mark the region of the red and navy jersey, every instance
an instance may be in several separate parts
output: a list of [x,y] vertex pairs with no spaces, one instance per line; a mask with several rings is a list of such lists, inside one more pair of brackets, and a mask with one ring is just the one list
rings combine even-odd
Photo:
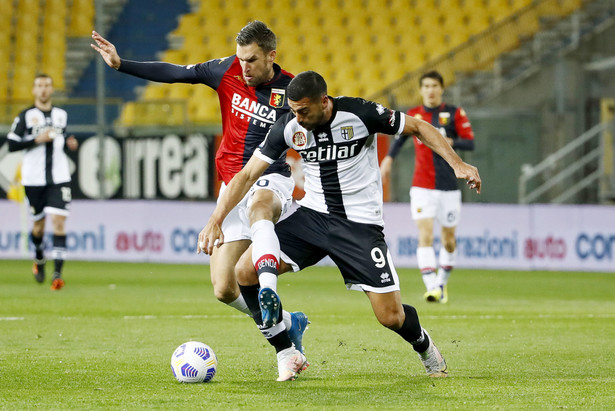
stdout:
[[[462,108],[442,103],[439,107],[430,108],[423,105],[412,108],[407,112],[408,115],[428,122],[440,131],[442,135],[454,139],[453,148],[463,150],[474,150],[474,136],[470,122]],[[412,186],[446,191],[459,190],[458,183],[453,170],[443,158],[434,152],[415,137],[414,141],[415,149],[415,165]],[[397,154],[408,136],[401,136],[392,145],[389,153],[393,158]]]
[[[154,81],[169,83],[179,82],[196,84],[202,83],[216,90],[220,103],[223,133],[222,142],[216,154],[215,161],[219,179],[228,184],[232,177],[243,168],[255,150],[265,138],[269,129],[279,117],[290,111],[286,96],[286,87],[293,78],[292,74],[281,69],[279,65],[274,64],[274,78],[267,83],[254,87],[245,84],[239,60],[234,54],[233,56],[212,60],[198,64],[183,66],[160,62],[136,62],[128,60],[122,60],[119,71]],[[279,173],[290,177],[290,169],[284,155],[269,167],[265,173]]]

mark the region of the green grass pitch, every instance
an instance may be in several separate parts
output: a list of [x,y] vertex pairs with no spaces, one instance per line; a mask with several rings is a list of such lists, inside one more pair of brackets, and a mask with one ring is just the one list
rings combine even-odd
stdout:
[[[31,278],[29,261],[0,261],[0,409],[322,409],[615,409],[615,274],[462,270],[454,270],[449,287],[449,305],[431,305],[421,300],[423,287],[418,270],[400,269],[403,301],[416,307],[424,327],[428,329],[449,364],[449,379],[428,379],[415,353],[400,337],[378,324],[364,294],[346,291],[338,271],[331,267],[316,267],[297,274],[282,275],[278,288],[286,309],[306,311],[312,323],[303,340],[311,366],[294,382],[278,383],[275,355],[251,320],[215,300],[207,266],[78,262],[68,261],[65,268],[66,287],[57,293],[49,290],[49,281],[40,286]],[[213,348],[219,359],[217,376],[208,384],[179,384],[170,371],[170,355],[179,344],[191,340],[203,341]]]

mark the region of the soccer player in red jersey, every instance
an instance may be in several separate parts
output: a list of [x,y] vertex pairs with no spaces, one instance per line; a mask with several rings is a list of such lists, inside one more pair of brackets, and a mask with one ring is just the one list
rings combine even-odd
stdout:
[[[232,177],[242,169],[254,151],[264,139],[269,129],[279,117],[290,111],[286,97],[286,87],[294,76],[275,63],[277,39],[274,33],[261,21],[252,21],[240,30],[236,38],[236,55],[184,66],[161,62],[139,62],[121,59],[113,44],[96,32],[91,35],[96,44],[91,45],[110,67],[122,72],[152,81],[174,83],[204,84],[214,89],[219,97],[222,118],[223,138],[215,158],[218,175],[222,182],[221,195]],[[290,208],[294,186],[289,167],[283,156],[271,165],[236,208],[229,214],[222,227],[224,238],[210,257],[211,279],[216,297],[221,301],[247,314],[252,315],[258,325],[262,320],[259,315],[258,297],[242,295],[235,277],[234,268],[239,258],[252,243],[252,257],[262,287],[276,290],[280,254],[280,246],[274,230],[274,224]],[[290,313],[283,311],[284,327],[275,335],[268,334],[269,341],[279,353],[284,350],[302,350],[302,335],[308,323],[307,317],[302,312]],[[256,300],[256,307],[249,306]]]
[[[418,138],[414,138],[415,152],[415,160],[414,177],[410,191],[412,216],[416,223],[419,231],[419,245],[417,251],[417,260],[427,292],[423,295],[428,302],[448,303],[447,283],[456,261],[456,248],[455,231],[460,219],[461,195],[454,172],[444,159],[421,142]],[[431,71],[422,75],[419,82],[423,105],[412,108],[406,113],[411,116],[426,121],[438,129],[452,147],[457,150],[474,150],[474,135],[469,121],[463,109],[443,102],[444,82],[440,72]],[[392,145],[388,154],[381,163],[381,171],[383,179],[387,179],[390,173],[392,162],[409,136],[405,135],[396,139]],[[433,245],[434,218],[442,225],[441,244],[439,254],[439,269]]]

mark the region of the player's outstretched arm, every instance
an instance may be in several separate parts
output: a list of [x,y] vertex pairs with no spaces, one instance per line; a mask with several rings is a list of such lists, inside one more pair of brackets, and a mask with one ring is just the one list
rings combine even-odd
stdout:
[[251,187],[270,165],[269,163],[253,155],[241,171],[234,176],[219,199],[215,209],[205,226],[198,236],[197,253],[203,252],[207,254],[211,255],[213,251],[213,247],[222,245],[224,241],[224,237],[221,229],[222,223],[228,214],[244,197]]
[[442,157],[453,169],[457,178],[466,179],[471,189],[476,189],[479,194],[481,190],[481,180],[477,168],[464,162],[456,153],[448,142],[435,127],[426,122],[407,115],[405,119],[404,134],[414,134],[426,145],[432,150]]
[[115,46],[110,42],[104,38],[98,33],[96,31],[92,31],[92,37],[96,44],[97,45],[91,44],[91,47],[99,53],[102,57],[108,66],[116,70],[120,68],[121,61],[120,57],[116,50]]

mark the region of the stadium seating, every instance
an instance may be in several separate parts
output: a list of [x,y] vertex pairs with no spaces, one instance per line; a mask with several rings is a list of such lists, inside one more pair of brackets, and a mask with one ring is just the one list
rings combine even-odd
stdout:
[[[496,23],[534,3],[530,0],[267,0],[189,0],[193,11],[182,15],[175,30],[175,12],[186,12],[188,1],[181,6],[174,4],[174,12],[163,12],[164,23],[141,25],[126,24],[119,21],[112,30],[111,39],[126,58],[149,60],[159,59],[178,64],[193,64],[234,53],[236,32],[248,21],[258,19],[267,22],[279,37],[277,62],[293,73],[311,69],[321,72],[328,81],[331,94],[367,96],[402,77],[405,73],[419,68],[428,61],[445,55]],[[0,98],[31,98],[31,77],[39,70],[53,75],[57,90],[64,89],[66,38],[73,36],[89,36],[94,20],[94,2],[90,0],[9,0],[4,2],[0,20]],[[109,85],[108,96],[132,100],[131,90],[138,86],[144,86],[138,97],[139,102],[152,102],[168,99],[185,101],[190,121],[197,123],[219,122],[216,94],[203,86],[159,85],[111,73],[107,80]],[[130,0],[125,5],[124,18],[129,22],[148,4],[153,14],[175,2]],[[511,38],[491,41],[488,51],[475,53],[467,58],[484,65],[491,61],[493,49],[510,47]],[[561,0],[556,8],[552,5],[541,10],[543,14],[564,15],[580,6],[582,0]],[[94,69],[91,64],[74,93],[75,97],[92,95]],[[181,46],[158,53],[165,41],[152,40],[154,30],[183,41],[171,43]],[[519,34],[532,35],[538,28],[538,18],[516,22]],[[146,105],[127,109],[120,121],[135,124],[134,115],[147,115]],[[121,44],[131,38],[128,45]]]
[[[216,1],[194,0],[200,7],[194,12],[183,15],[173,35],[184,39],[180,50],[168,50],[164,56],[166,61],[192,63],[232,54],[235,48],[234,38],[239,28],[250,20],[257,19],[267,22],[279,37],[277,62],[286,69],[295,73],[309,69],[321,72],[328,81],[331,94],[367,96],[400,78],[407,72],[418,69],[427,61],[444,55],[486,29],[530,4],[531,0],[384,0],[335,0],[276,1],[274,8],[271,0],[238,0]],[[187,99],[190,120],[197,123],[217,122],[220,115],[216,112],[217,99],[214,93],[190,92],[178,89],[163,95]],[[511,39],[495,39],[489,45],[489,51],[472,55],[473,60],[487,65],[492,59],[493,47],[510,48]],[[149,84],[142,96],[143,101],[152,101],[160,97],[160,91],[149,91],[157,86]],[[563,3],[580,5],[580,0],[562,0]],[[530,31],[535,32],[537,22],[530,21]],[[449,84],[453,79],[454,73],[450,73]],[[564,12],[570,11],[567,5]]]
[[47,73],[53,77],[56,90],[63,91],[65,83],[64,75],[66,46],[66,36],[75,34],[69,33],[67,27],[72,26],[67,19],[70,10],[78,15],[82,25],[87,26],[87,37],[91,29],[93,14],[93,2],[89,0],[10,0],[3,2],[3,10],[0,14],[0,100],[5,101],[11,100],[23,105],[22,100],[31,100],[32,78],[38,73]]

